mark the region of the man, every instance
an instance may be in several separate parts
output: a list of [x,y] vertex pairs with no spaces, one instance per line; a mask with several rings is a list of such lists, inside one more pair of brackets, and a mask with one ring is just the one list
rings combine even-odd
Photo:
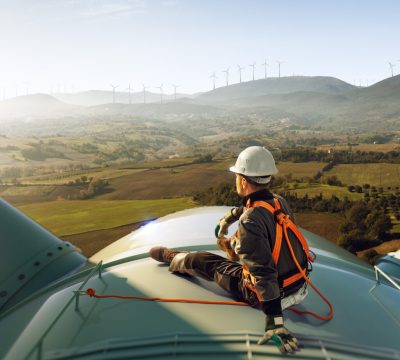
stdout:
[[[267,188],[272,176],[278,172],[272,154],[265,148],[258,146],[252,146],[241,152],[234,166],[229,169],[236,174],[236,190],[243,199],[243,206],[231,210],[217,225],[218,246],[228,254],[228,259],[208,252],[179,252],[163,247],[155,247],[150,250],[150,256],[158,261],[168,263],[170,271],[199,276],[210,281],[214,281],[241,301],[245,301],[254,307],[262,309],[266,316],[265,334],[257,344],[262,344],[272,339],[282,352],[295,352],[298,348],[298,341],[284,326],[282,310],[303,300],[307,294],[304,276],[307,266],[307,255],[302,245],[295,236],[296,229],[288,231],[291,245],[282,240],[282,232],[277,227],[293,218],[293,214],[283,198],[272,194]],[[229,239],[224,236],[228,233],[228,227],[238,219],[238,231]],[[302,269],[298,269],[290,253],[289,245]],[[234,260],[241,260],[242,265]],[[280,235],[279,246],[276,245]]]

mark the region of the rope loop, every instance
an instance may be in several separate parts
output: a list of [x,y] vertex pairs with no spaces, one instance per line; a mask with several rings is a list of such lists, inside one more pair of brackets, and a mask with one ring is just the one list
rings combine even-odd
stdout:
[[96,294],[94,289],[90,288],[86,289],[86,294],[90,297],[95,297]]

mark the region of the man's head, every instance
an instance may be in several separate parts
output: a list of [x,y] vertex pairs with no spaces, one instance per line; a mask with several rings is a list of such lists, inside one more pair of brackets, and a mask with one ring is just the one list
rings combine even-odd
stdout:
[[240,196],[245,196],[266,187],[271,180],[271,176],[277,173],[278,171],[275,165],[274,159],[271,153],[263,147],[259,146],[253,146],[247,148],[240,153],[234,166],[229,169],[236,174],[236,185],[237,191]]

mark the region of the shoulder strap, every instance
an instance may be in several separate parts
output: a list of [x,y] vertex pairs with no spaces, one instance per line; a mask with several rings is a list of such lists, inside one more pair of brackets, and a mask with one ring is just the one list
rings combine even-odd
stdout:
[[[283,230],[281,225],[277,220],[276,222],[276,237],[274,246],[272,251],[272,255],[274,263],[277,264],[279,259],[282,244]],[[268,211],[275,217],[277,212],[281,209],[279,201],[275,198],[274,199],[274,206],[265,201],[258,200],[253,203],[249,203],[245,206],[248,207],[262,207],[266,209]]]
[[247,208],[254,207],[263,207],[268,211],[275,217],[276,223],[276,239],[272,254],[275,264],[278,262],[282,243],[283,233],[289,242],[287,228],[291,230],[299,241],[307,257],[308,261],[312,262],[315,260],[310,255],[309,247],[306,240],[297,227],[290,218],[289,215],[283,213],[281,209],[280,203],[278,199],[274,197],[274,207],[266,201],[259,200],[252,203],[248,202],[246,205]]

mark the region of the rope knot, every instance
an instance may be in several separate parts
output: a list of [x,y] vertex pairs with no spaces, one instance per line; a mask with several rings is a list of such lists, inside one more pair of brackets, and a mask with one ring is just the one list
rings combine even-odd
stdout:
[[95,290],[91,288],[88,288],[86,291],[87,295],[91,297],[94,297],[95,295]]

